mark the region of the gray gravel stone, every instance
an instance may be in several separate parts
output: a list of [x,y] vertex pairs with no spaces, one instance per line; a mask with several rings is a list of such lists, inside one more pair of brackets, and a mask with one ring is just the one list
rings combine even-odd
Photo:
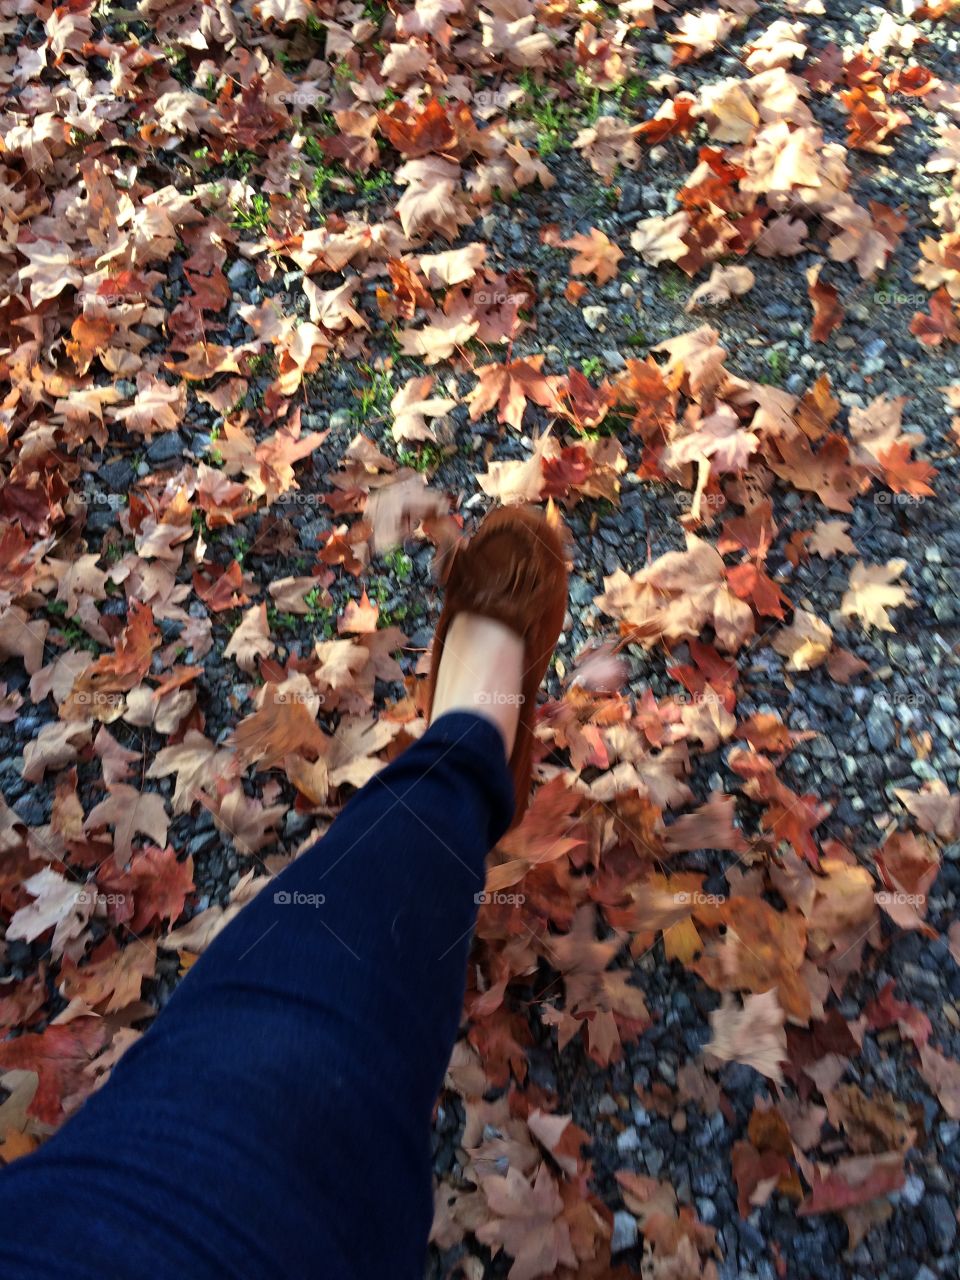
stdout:
[[168,431],[158,436],[149,447],[146,452],[146,458],[150,463],[157,465],[175,461],[183,455],[184,442],[177,431]]
[[233,288],[240,289],[256,278],[254,270],[250,263],[242,259],[238,259],[231,265],[226,274],[229,282]]
[[636,1127],[632,1126],[619,1133],[617,1137],[617,1149],[620,1154],[625,1154],[630,1152],[637,1151],[640,1147],[640,1139]]
[[929,1241],[938,1255],[947,1254],[951,1249],[957,1236],[957,1223],[951,1203],[944,1194],[938,1194],[926,1196],[920,1210]]
[[879,752],[885,752],[894,744],[895,736],[892,708],[889,702],[884,699],[876,698],[872,705],[865,721],[868,738],[872,747]]
[[706,1197],[699,1197],[696,1201],[697,1212],[702,1222],[708,1225],[713,1224],[717,1219],[717,1207],[713,1200]]
[[304,547],[310,550],[316,550],[319,546],[328,526],[326,521],[321,518],[316,518],[306,522],[299,530],[299,540]]
[[613,1224],[613,1231],[610,1248],[613,1254],[621,1253],[636,1246],[638,1239],[638,1229],[636,1220],[631,1214],[624,1210],[619,1210],[614,1213]]
[[96,475],[99,482],[115,493],[121,493],[127,490],[134,482],[136,474],[131,462],[124,457],[102,465],[98,469]]
[[922,1178],[915,1174],[911,1174],[907,1178],[903,1187],[900,1192],[901,1199],[912,1207],[918,1206],[924,1197],[926,1188]]
[[597,592],[594,586],[574,573],[570,578],[569,585],[569,596],[571,604],[582,607],[591,604]]

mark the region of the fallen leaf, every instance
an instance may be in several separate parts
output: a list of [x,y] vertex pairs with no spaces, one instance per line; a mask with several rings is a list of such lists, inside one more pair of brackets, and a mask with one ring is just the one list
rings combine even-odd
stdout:
[[895,628],[886,610],[903,606],[914,607],[906,588],[895,583],[895,579],[900,577],[906,567],[906,561],[901,559],[888,561],[886,565],[868,565],[859,560],[851,572],[848,587],[841,601],[840,614],[846,618],[858,618],[866,628],[875,627],[886,632],[894,632]]
[[592,227],[587,235],[579,234],[566,241],[561,242],[562,247],[577,250],[576,254],[571,263],[571,271],[579,275],[594,275],[598,284],[605,284],[617,275],[619,263],[623,256],[623,251],[602,232]]
[[779,1082],[783,1079],[781,1064],[787,1057],[787,1050],[783,1011],[780,1007],[775,990],[745,997],[741,1008],[728,993],[724,993],[720,1008],[709,1015],[712,1038],[705,1047],[705,1051],[721,1061],[735,1061],[751,1067],[769,1078]]

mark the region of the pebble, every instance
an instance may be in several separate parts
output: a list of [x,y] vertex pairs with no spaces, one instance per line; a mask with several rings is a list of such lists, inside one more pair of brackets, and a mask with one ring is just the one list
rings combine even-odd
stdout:
[[424,626],[419,628],[410,635],[407,642],[407,647],[416,650],[424,650],[428,649],[431,643],[433,635],[433,628]]
[[910,1174],[900,1191],[900,1196],[906,1203],[915,1208],[919,1205],[924,1197],[926,1188],[922,1178],[915,1174]]
[[617,1137],[616,1145],[619,1153],[624,1154],[638,1150],[640,1147],[640,1139],[636,1127],[631,1126],[621,1132]]
[[186,848],[188,855],[195,856],[201,852],[215,840],[215,833],[211,832],[203,832],[192,837],[188,842]]
[[129,460],[124,457],[98,467],[96,474],[98,479],[110,490],[115,493],[125,492],[133,483],[136,476],[134,468]]
[[570,576],[569,587],[570,602],[574,605],[582,607],[591,604],[597,592],[595,587],[578,575],[574,574]]
[[620,208],[623,213],[630,213],[642,209],[646,202],[645,193],[636,179],[629,177],[621,182]]
[[119,512],[116,508],[110,506],[102,507],[98,506],[87,515],[85,527],[88,532],[104,533],[118,520]]
[[715,1222],[717,1218],[717,1208],[713,1200],[706,1197],[701,1197],[696,1199],[697,1212],[699,1217],[705,1224],[709,1225]]
[[299,538],[301,545],[310,550],[316,550],[319,546],[323,536],[327,530],[327,522],[321,518],[315,518],[304,523],[299,530]]
[[312,826],[314,819],[309,813],[301,813],[293,809],[289,809],[285,817],[284,824],[284,837],[289,838],[302,834]]
[[957,1235],[957,1223],[951,1204],[945,1195],[937,1193],[926,1197],[921,1207],[921,1215],[930,1242],[937,1254],[944,1255],[951,1250]]
[[155,465],[173,461],[180,458],[183,452],[183,441],[178,432],[174,431],[169,431],[158,436],[146,451],[146,460]]
[[879,752],[886,752],[893,744],[895,740],[894,720],[891,706],[886,700],[877,698],[874,701],[866,718],[865,724],[868,738],[872,747]]
[[737,1226],[741,1244],[746,1246],[750,1254],[762,1254],[766,1248],[766,1243],[761,1232],[748,1221],[740,1220]]
[[619,1210],[614,1213],[613,1222],[613,1232],[610,1245],[611,1253],[615,1254],[623,1252],[636,1246],[638,1239],[638,1228],[636,1220],[627,1210]]
[[238,289],[243,287],[254,273],[250,263],[242,259],[239,259],[232,264],[227,272],[227,278],[232,287]]
[[597,305],[589,305],[582,308],[581,314],[587,327],[595,331],[601,329],[604,325],[608,316],[608,307]]

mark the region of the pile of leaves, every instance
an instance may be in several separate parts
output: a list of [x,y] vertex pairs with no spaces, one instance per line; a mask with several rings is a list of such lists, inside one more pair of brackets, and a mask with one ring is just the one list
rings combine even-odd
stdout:
[[[904,211],[860,196],[851,157],[891,157],[918,110],[934,115],[939,141],[925,167],[944,182],[914,276],[929,296],[901,340],[932,355],[960,339],[960,90],[923,65],[924,30],[957,11],[949,1],[918,8],[904,24],[886,13],[857,48],[815,44],[819,0],[792,0],[768,26],[753,0],[688,11],[660,0],[602,6],[586,0],[398,0],[387,7],[336,0],[142,0],[136,8],[5,0],[0,5],[0,185],[2,192],[0,587],[0,722],[23,731],[22,757],[6,765],[0,831],[0,1162],[28,1153],[96,1088],[154,1015],[158,995],[375,771],[422,733],[425,661],[374,587],[376,565],[396,542],[446,544],[466,523],[458,495],[427,487],[425,475],[475,427],[488,433],[478,492],[501,503],[617,504],[624,484],[689,495],[679,517],[686,545],[609,574],[597,602],[603,642],[558,664],[539,716],[540,782],[524,822],[495,849],[469,970],[463,1034],[453,1053],[442,1103],[464,1115],[454,1171],[438,1183],[434,1242],[472,1280],[501,1252],[512,1278],[633,1275],[613,1262],[614,1210],[623,1205],[641,1228],[643,1274],[667,1280],[717,1276],[718,1239],[667,1182],[621,1167],[612,1194],[597,1190],[587,1133],[528,1072],[532,1047],[607,1069],[667,1011],[648,1006],[637,975],[643,956],[680,967],[717,995],[705,1052],[638,1100],[682,1133],[686,1105],[734,1119],[716,1074],[731,1061],[769,1081],[731,1155],[741,1215],[784,1195],[800,1214],[842,1213],[853,1246],[888,1214],[925,1121],[914,1104],[843,1081],[867,1035],[902,1040],[943,1113],[960,1120],[960,1070],[927,1017],[887,985],[851,1020],[837,1006],[896,929],[933,934],[926,908],[945,845],[960,837],[960,797],[938,782],[903,792],[877,848],[824,835],[829,801],[791,789],[780,766],[804,737],[771,712],[738,713],[744,655],[771,645],[792,680],[820,666],[842,686],[871,674],[834,636],[842,626],[891,631],[912,600],[901,561],[865,562],[844,520],[869,493],[932,497],[937,476],[898,396],[844,409],[826,374],[799,394],[736,375],[716,326],[696,323],[603,377],[553,367],[536,317],[541,281],[499,261],[482,228],[518,192],[554,186],[549,139],[562,130],[605,190],[665,145],[686,146],[693,163],[668,215],[642,218],[624,239],[551,223],[540,237],[570,267],[565,300],[579,306],[635,261],[697,279],[687,311],[731,305],[755,286],[750,261],[774,257],[800,278],[815,342],[830,344],[846,313],[832,270],[852,262],[862,283],[877,280],[903,243]],[[803,502],[804,523],[782,545],[791,564],[849,557],[849,584],[835,617],[823,618],[767,569],[785,489]],[[363,374],[347,440],[312,419],[318,392],[344,367]],[[232,875],[215,902],[198,889],[206,832],[220,833],[233,853]],[[739,40],[739,73],[681,91],[677,73]],[[627,681],[626,652],[646,652],[676,688],[664,696]],[[722,748],[736,791],[697,792],[698,765]],[[723,854],[728,893],[709,892],[688,854]],[[827,139],[814,111],[827,102],[845,112],[846,144]],[[309,505],[321,525],[305,558],[292,517]],[[17,800],[33,788],[49,802],[40,820],[21,818]],[[652,46],[670,50],[659,77],[640,81]]]

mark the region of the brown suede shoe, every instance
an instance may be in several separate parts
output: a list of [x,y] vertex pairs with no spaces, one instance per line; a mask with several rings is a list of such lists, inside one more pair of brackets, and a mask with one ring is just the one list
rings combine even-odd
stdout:
[[488,515],[470,540],[460,543],[452,557],[446,581],[445,602],[433,642],[428,702],[428,720],[432,711],[436,682],[447,629],[457,613],[466,612],[494,619],[522,636],[525,646],[525,666],[518,729],[510,761],[516,800],[513,827],[521,820],[529,799],[535,739],[533,731],[537,693],[563,625],[567,600],[567,572],[560,533],[539,511],[524,507],[498,508]]

